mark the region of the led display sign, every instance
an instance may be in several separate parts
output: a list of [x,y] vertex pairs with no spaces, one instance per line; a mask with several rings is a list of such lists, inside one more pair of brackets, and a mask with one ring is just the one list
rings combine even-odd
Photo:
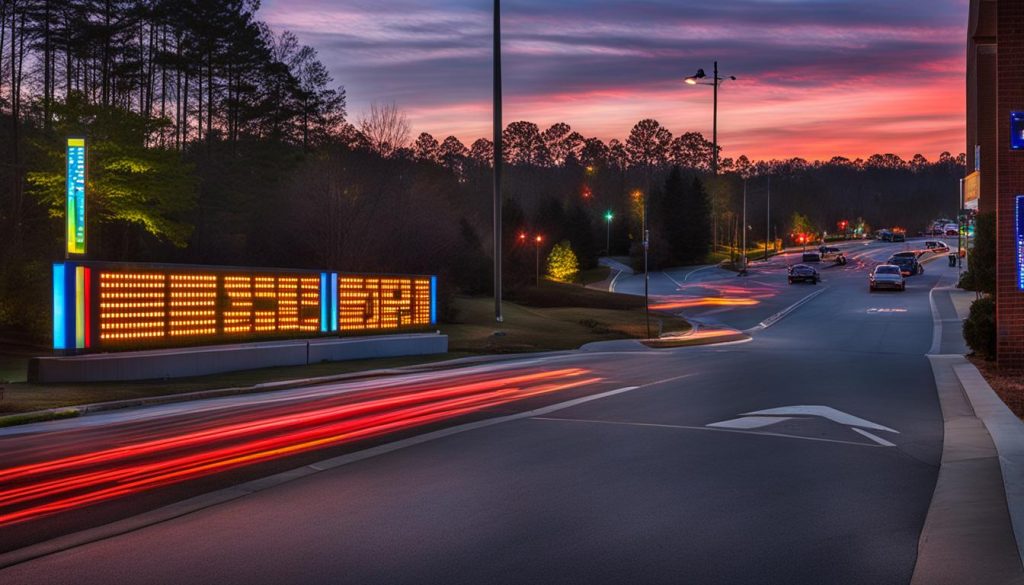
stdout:
[[1016,196],[1016,240],[1018,272],[1018,290],[1024,290],[1024,196]]
[[66,250],[68,254],[86,254],[86,147],[84,138],[67,138],[66,196]]
[[1010,127],[1010,146],[1012,150],[1020,150],[1024,149],[1024,112],[1011,112]]
[[302,337],[343,332],[367,332],[422,327],[436,323],[436,277],[423,276],[339,274],[335,272],[274,270],[156,264],[130,264],[95,262],[67,262],[53,265],[54,347],[61,350],[116,349],[219,343],[270,337]]

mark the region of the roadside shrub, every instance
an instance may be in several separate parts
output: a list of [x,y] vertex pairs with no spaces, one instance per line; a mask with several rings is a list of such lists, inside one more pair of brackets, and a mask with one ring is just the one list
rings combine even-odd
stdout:
[[568,241],[563,241],[553,247],[547,259],[548,274],[552,279],[564,282],[569,282],[575,279],[579,271],[579,264],[576,255]]
[[996,354],[996,337],[995,302],[992,297],[984,296],[972,303],[969,316],[963,323],[963,333],[966,343],[975,353],[988,360],[994,359]]

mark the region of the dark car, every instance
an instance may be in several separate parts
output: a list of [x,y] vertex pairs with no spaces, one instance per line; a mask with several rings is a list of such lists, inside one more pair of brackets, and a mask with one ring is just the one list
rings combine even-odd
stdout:
[[789,285],[798,282],[809,282],[816,285],[821,280],[818,271],[814,268],[805,264],[797,264],[789,267],[788,278]]
[[821,254],[817,252],[804,252],[802,255],[802,259],[801,261],[805,263],[810,262],[820,262],[822,259]]
[[901,232],[893,232],[891,238],[891,242],[905,242],[906,240],[905,233]]
[[904,276],[910,276],[924,273],[923,267],[919,262],[915,253],[900,253],[895,255],[888,260],[887,264],[898,266],[901,272]]

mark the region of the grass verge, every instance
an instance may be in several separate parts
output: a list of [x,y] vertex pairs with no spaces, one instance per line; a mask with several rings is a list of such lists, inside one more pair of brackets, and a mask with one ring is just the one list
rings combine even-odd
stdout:
[[[101,402],[122,401],[232,388],[260,391],[255,385],[425,364],[476,354],[527,352],[574,349],[589,342],[646,337],[642,298],[588,289],[580,286],[545,281],[538,287],[530,287],[517,293],[515,301],[503,303],[505,321],[500,327],[495,323],[492,298],[457,298],[454,303],[459,322],[441,326],[442,332],[449,335],[449,354],[323,363],[304,366],[269,368],[182,379],[133,382],[41,385],[22,382],[4,384],[0,400],[0,416],[0,426],[77,416],[76,410],[41,412],[37,411]],[[671,315],[651,313],[652,336],[683,333],[691,329],[687,321]]]

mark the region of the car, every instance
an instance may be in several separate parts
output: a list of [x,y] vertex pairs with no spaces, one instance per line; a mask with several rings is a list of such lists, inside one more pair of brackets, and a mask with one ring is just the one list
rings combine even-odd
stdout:
[[906,237],[904,232],[893,232],[891,235],[891,240],[889,241],[896,242],[906,242]]
[[838,256],[842,255],[841,249],[837,247],[821,246],[819,249],[820,256],[820,260],[824,261],[827,260],[836,258]]
[[820,253],[816,252],[804,252],[802,255],[802,259],[801,261],[805,263],[810,262],[821,262],[822,258]]
[[790,285],[796,282],[809,282],[816,285],[821,280],[820,275],[815,268],[806,264],[797,264],[790,267],[788,271],[788,281]]
[[882,241],[892,241],[893,233],[888,230],[881,230],[877,233],[876,238]]
[[959,226],[954,223],[949,223],[944,226],[945,234],[947,236],[959,236]]
[[938,254],[943,254],[949,252],[949,247],[946,243],[941,241],[930,240],[925,242],[925,246],[928,251]]
[[921,274],[924,272],[923,266],[918,261],[916,252],[903,252],[892,255],[885,265],[894,265],[900,268],[901,272],[904,276],[909,276]]
[[893,264],[883,264],[875,267],[869,274],[869,290],[872,292],[885,288],[901,291],[906,290],[906,282],[901,267]]

